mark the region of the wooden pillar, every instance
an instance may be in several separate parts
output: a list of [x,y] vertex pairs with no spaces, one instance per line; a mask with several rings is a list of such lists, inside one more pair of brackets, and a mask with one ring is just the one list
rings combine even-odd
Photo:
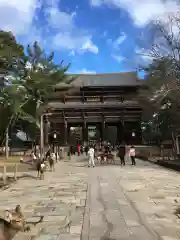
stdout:
[[124,119],[122,119],[121,122],[121,139],[124,144],[125,142],[125,128]]
[[106,128],[105,124],[106,126],[105,120],[106,119],[102,118],[101,125],[101,141],[103,142],[105,139],[105,126]]
[[49,142],[49,123],[48,118],[49,117],[45,116],[44,129],[44,141],[46,148],[48,146]]
[[67,122],[65,119],[64,126],[64,145],[67,145],[68,141],[67,143],[68,135],[68,129]]
[[122,137],[120,137],[121,131],[120,127],[121,129],[120,122],[117,122],[117,126],[116,124],[117,130],[117,144],[120,144],[121,140],[120,138]]
[[88,128],[86,120],[84,118],[83,123],[83,129],[82,127],[83,135],[83,142],[88,142]]
[[125,141],[124,126],[124,122],[125,121],[121,120],[117,123],[117,142],[120,144],[124,142]]
[[138,144],[142,144],[142,134],[141,123],[141,119],[139,119],[138,124],[138,129],[139,135]]

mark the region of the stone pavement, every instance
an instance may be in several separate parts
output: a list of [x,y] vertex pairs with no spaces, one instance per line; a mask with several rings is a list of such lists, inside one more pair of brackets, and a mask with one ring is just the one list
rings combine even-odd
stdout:
[[[43,221],[35,226],[33,226],[31,232],[17,234],[14,239],[19,240],[54,240],[59,239],[63,240],[70,239],[80,239],[82,228],[87,186],[87,174],[85,173],[83,168],[76,169],[75,164],[71,166],[64,162],[56,163],[56,172],[45,172],[45,180],[39,180],[32,178],[22,179],[18,181],[6,190],[1,192],[0,199],[0,211],[2,216],[4,210],[8,208],[12,209],[19,203],[22,207],[23,211],[28,222],[32,222],[36,223],[41,216],[43,217]],[[36,173],[34,173],[35,178]]]
[[129,162],[124,168],[118,165],[104,165],[93,168],[87,168],[87,162],[80,158],[73,158],[71,162],[65,161],[57,164],[55,173],[47,172],[45,176],[45,180],[25,179],[19,181],[8,189],[1,192],[0,199],[0,211],[6,210],[8,205],[11,208],[20,203],[24,209],[26,217],[33,221],[36,217],[40,216],[44,217],[42,222],[37,224],[30,233],[20,233],[14,238],[18,240],[85,240],[175,240],[180,239],[180,221],[174,212],[180,208],[180,182],[179,173],[172,171],[150,163],[137,160],[137,166],[131,166]]
[[[180,239],[180,219],[175,215],[175,211],[180,208],[180,177],[179,173],[161,167],[148,162],[138,160],[135,167],[130,165],[130,161],[125,167],[117,166],[98,166],[94,169],[89,169],[89,181],[88,198],[83,233],[84,239],[89,239],[96,240],[100,239],[105,240],[157,240],[173,240]],[[89,238],[86,236],[88,231]]]

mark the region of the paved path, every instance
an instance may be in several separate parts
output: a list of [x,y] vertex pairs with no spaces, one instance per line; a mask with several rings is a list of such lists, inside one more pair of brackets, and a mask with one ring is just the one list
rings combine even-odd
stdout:
[[[8,189],[1,192],[0,199],[0,212],[8,207],[13,207],[19,202],[22,206],[28,219],[33,216],[44,216],[43,222],[34,227],[30,233],[21,233],[16,236],[15,240],[80,240],[161,240],[173,240],[180,239],[180,222],[174,211],[180,207],[180,174],[176,172],[157,166],[147,162],[137,161],[137,166],[131,166],[129,162],[124,168],[118,165],[100,166],[93,168],[87,168],[82,158],[77,161],[61,162],[56,165],[56,171],[53,173],[47,172],[44,180],[27,179],[19,181]],[[86,199],[86,192],[87,188],[87,202]]]
[[26,217],[31,222],[35,222],[39,220],[39,216],[44,216],[43,222],[36,225],[36,227],[33,227],[31,232],[27,233],[20,233],[13,239],[20,240],[55,240],[59,239],[64,240],[68,239],[79,240],[80,238],[82,227],[85,204],[87,188],[87,174],[85,173],[83,168],[76,168],[74,163],[68,165],[66,162],[61,162],[56,165],[56,172],[49,172],[45,173],[45,180],[39,180],[32,178],[22,179],[8,189],[0,193],[0,211],[3,215],[3,211],[8,208],[14,208],[19,203],[22,207]]
[[[140,161],[137,161],[137,166],[131,166],[129,162],[125,167],[115,166],[99,166],[94,169],[89,169],[89,175],[88,206],[86,209],[85,227],[84,235],[85,239],[88,239],[85,232],[89,232],[89,239],[96,240],[100,239],[105,240],[156,240],[171,240],[180,239],[180,222],[176,215],[175,217],[174,211],[180,207],[180,174],[176,172],[160,167],[151,163]],[[88,222],[88,216],[89,218],[89,225]]]

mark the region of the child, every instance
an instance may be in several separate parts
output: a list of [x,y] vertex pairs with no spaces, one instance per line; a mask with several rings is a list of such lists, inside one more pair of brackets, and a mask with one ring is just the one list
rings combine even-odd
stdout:
[[131,157],[132,165],[136,165],[135,158],[136,153],[135,150],[134,146],[131,146],[129,152],[129,156]]

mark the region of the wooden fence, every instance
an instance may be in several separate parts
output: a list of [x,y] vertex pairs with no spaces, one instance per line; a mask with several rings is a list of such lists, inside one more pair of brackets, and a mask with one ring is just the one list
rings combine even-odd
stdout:
[[[17,163],[0,163],[0,169],[2,169],[0,172],[2,172],[2,178],[5,185],[7,183],[7,179],[10,172],[11,174],[11,176],[15,179],[13,180],[17,180],[18,166],[21,164]],[[8,168],[11,168],[11,171],[8,171]]]

